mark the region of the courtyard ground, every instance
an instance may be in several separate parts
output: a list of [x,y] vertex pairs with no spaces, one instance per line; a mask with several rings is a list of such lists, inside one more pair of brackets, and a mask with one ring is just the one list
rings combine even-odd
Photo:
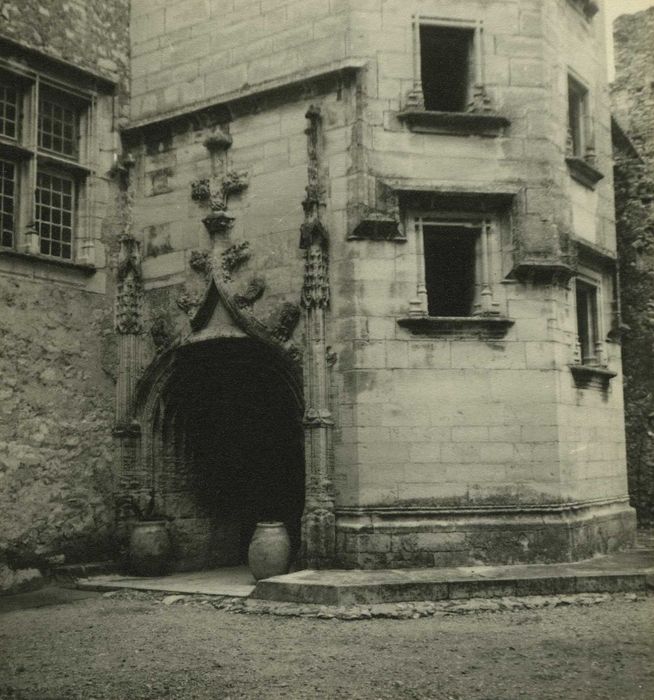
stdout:
[[410,606],[396,606],[396,612],[410,619],[374,619],[353,621],[261,614],[246,615],[215,607],[216,600],[124,591],[108,594],[52,589],[0,600],[0,698],[39,700],[129,700],[175,698],[298,698],[425,698],[474,700],[574,698],[593,699],[652,698],[654,691],[654,597],[637,594],[616,594],[575,599],[570,596],[547,601],[525,598],[508,609],[484,612],[482,604],[439,610],[427,617],[412,616]]

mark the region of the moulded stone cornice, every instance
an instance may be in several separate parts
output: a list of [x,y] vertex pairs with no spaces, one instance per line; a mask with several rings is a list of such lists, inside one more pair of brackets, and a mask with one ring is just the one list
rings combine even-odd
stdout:
[[29,252],[0,247],[0,256],[17,258],[26,260],[30,262],[64,268],[79,272],[85,275],[89,276],[95,273],[98,269],[94,264],[56,258]]
[[557,283],[566,284],[576,274],[576,270],[574,266],[561,260],[524,259],[516,264],[508,275],[508,279],[516,279],[522,282],[530,281],[536,283]]
[[566,161],[571,177],[581,184],[590,189],[594,189],[596,184],[605,176],[594,167],[588,163],[585,159],[577,157],[566,157]]
[[415,335],[439,336],[498,338],[503,337],[511,326],[516,322],[512,319],[497,315],[480,316],[460,317],[413,316],[397,319],[398,325],[409,330]]
[[216,112],[215,120],[208,118],[208,122],[231,121],[231,109],[237,107],[241,103],[256,97],[258,102],[263,96],[304,91],[308,85],[315,84],[319,86],[326,81],[333,81],[348,75],[355,74],[367,65],[367,59],[351,58],[322,65],[310,70],[297,71],[281,77],[249,85],[246,87],[194,103],[166,113],[133,121],[122,130],[124,135],[129,138],[135,136],[141,132],[153,129],[158,130],[179,120],[193,119],[200,115],[210,116],[210,112]]
[[617,254],[613,251],[581,238],[575,237],[572,239],[577,249],[577,254],[578,258],[592,262],[595,265],[606,267],[615,268],[617,261]]
[[569,367],[573,377],[576,387],[583,388],[594,387],[606,390],[611,379],[617,376],[617,372],[608,369],[603,367],[579,364],[571,364]]
[[451,112],[420,110],[406,110],[397,114],[397,118],[402,122],[406,122],[410,130],[415,132],[456,135],[474,135],[490,137],[496,137],[501,136],[504,130],[510,125],[510,121],[507,117],[493,113],[485,112]]

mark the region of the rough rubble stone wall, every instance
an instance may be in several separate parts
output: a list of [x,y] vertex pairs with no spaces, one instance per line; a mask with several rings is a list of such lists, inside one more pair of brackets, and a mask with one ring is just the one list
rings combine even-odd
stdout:
[[103,296],[16,277],[2,276],[0,280],[0,303],[3,309],[0,319],[0,377],[0,477],[2,485],[0,492],[0,555],[11,568],[42,567],[50,559],[63,554],[67,561],[88,560],[108,555],[114,511],[111,505],[112,455],[111,431],[114,359],[106,339],[112,336],[112,310]]
[[129,50],[127,24],[130,1],[124,0],[0,0],[0,33],[49,56],[67,61],[77,66],[100,73],[111,79],[125,81],[128,73]]
[[54,564],[107,559],[113,554],[114,507],[112,501],[113,458],[112,433],[116,357],[113,326],[113,286],[109,269],[121,222],[116,203],[115,183],[107,176],[116,140],[113,129],[122,109],[126,109],[129,71],[129,0],[0,0],[0,34],[20,45],[2,56],[14,61],[32,62],[49,74],[75,80],[60,60],[117,82],[116,96],[105,93],[98,98],[95,171],[88,179],[94,200],[87,231],[80,226],[79,235],[88,234],[94,240],[96,272],[88,275],[78,269],[4,255],[0,257],[0,591],[15,589]]
[[654,192],[654,7],[644,12],[620,17],[613,26],[616,51],[616,80],[612,87],[614,114],[635,145],[643,160],[623,148],[616,147],[616,210],[621,279],[621,295],[623,319],[630,329],[623,342],[623,362],[625,381],[625,404],[629,485],[632,502],[642,523],[651,523],[654,518],[654,441],[649,434],[648,416],[654,412],[654,361],[651,354],[654,343],[654,216],[652,209]]

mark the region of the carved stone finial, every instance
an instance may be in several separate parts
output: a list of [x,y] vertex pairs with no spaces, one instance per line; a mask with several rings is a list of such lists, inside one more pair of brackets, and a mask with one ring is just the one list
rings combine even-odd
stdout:
[[425,111],[425,105],[423,92],[421,86],[414,86],[406,95],[403,108],[406,111]]
[[249,248],[249,241],[244,242],[232,245],[221,254],[221,264],[222,276],[225,281],[229,281],[233,272],[239,267],[249,260],[251,254]]
[[241,309],[251,307],[264,293],[266,286],[265,280],[260,277],[256,277],[251,279],[245,291],[241,294],[235,294],[233,298],[236,305]]
[[300,319],[300,308],[295,304],[286,301],[282,306],[276,323],[272,331],[272,335],[281,342],[287,342],[291,337]]
[[191,269],[203,275],[207,279],[210,277],[212,269],[212,257],[208,250],[193,250],[190,255],[189,262]]
[[493,112],[491,100],[487,93],[484,85],[480,84],[475,84],[470,102],[467,106],[467,112],[479,114],[489,114]]
[[194,181],[191,186],[192,190],[191,195],[194,200],[208,202],[211,212],[202,220],[210,235],[224,234],[230,229],[234,219],[228,211],[228,205],[231,195],[239,193],[245,190],[249,183],[249,176],[247,171],[230,170],[222,177],[207,178]]
[[211,195],[210,183],[208,178],[203,178],[191,182],[191,196],[192,200],[201,202],[208,201]]
[[140,244],[131,234],[122,234],[119,238],[120,246],[117,263],[116,275],[117,279],[117,291],[115,317],[115,326],[117,333],[126,335],[130,334],[137,335],[143,333],[142,308],[143,285],[142,278]]
[[574,138],[573,133],[571,128],[568,128],[566,136],[566,157],[572,158],[575,155],[574,150]]

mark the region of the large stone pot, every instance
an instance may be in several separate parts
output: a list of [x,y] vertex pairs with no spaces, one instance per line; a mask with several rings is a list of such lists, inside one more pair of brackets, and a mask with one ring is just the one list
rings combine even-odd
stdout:
[[261,522],[257,524],[248,551],[248,564],[254,578],[258,580],[288,573],[291,548],[289,536],[283,522]]
[[130,570],[135,574],[141,576],[159,576],[168,572],[171,554],[171,542],[165,520],[154,520],[150,521],[141,521],[134,524],[130,537],[129,550],[129,556]]

